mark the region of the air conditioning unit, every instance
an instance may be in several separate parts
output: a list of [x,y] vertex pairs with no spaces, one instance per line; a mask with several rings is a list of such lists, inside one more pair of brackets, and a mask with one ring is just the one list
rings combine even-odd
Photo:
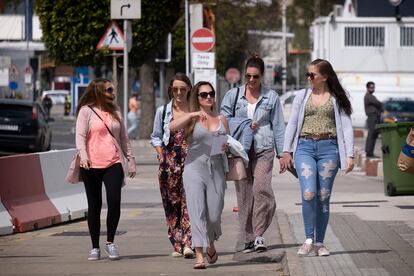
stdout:
[[335,17],[341,17],[343,13],[343,6],[341,5],[334,5],[333,9],[333,13]]

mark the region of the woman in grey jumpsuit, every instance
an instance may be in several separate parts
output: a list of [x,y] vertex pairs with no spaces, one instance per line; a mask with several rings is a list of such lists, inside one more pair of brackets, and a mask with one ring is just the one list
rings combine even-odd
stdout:
[[[192,244],[195,248],[196,256],[196,260],[195,269],[201,269],[205,268],[203,248],[206,248],[206,255],[208,263],[212,264],[216,262],[218,257],[214,243],[221,236],[221,216],[224,204],[224,196],[226,187],[225,176],[225,158],[222,153],[211,155],[213,140],[228,133],[228,127],[227,120],[217,112],[214,89],[210,83],[206,82],[199,82],[194,87],[190,97],[190,113],[171,122],[169,126],[171,130],[175,130],[185,128],[185,134],[189,144],[183,177],[183,181],[187,196],[187,205],[190,217],[192,236]],[[226,142],[222,146],[223,153],[227,147]]]

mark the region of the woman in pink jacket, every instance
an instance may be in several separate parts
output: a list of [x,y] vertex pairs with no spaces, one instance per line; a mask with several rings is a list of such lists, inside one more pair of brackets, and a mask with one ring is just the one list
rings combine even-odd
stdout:
[[69,175],[76,170],[70,170],[67,180],[74,183],[80,178],[84,183],[88,204],[88,224],[92,245],[88,260],[100,260],[99,238],[100,232],[100,218],[102,203],[102,181],[105,185],[108,209],[107,218],[107,239],[105,250],[111,260],[120,258],[117,246],[113,243],[120,216],[121,188],[125,183],[125,178],[128,174],[132,179],[135,175],[135,160],[131,153],[131,148],[119,108],[114,102],[115,96],[115,89],[112,83],[106,79],[99,78],[92,81],[88,86],[81,98],[77,107],[76,136],[77,159],[74,163],[80,165],[79,174]]

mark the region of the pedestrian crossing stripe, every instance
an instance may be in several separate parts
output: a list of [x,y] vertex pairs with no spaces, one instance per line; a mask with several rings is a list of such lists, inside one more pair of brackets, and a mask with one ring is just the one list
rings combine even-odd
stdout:
[[113,20],[112,20],[110,25],[109,26],[106,30],[103,36],[99,42],[97,46],[98,51],[99,50],[108,50],[106,49],[113,50],[124,50],[124,35],[117,23]]

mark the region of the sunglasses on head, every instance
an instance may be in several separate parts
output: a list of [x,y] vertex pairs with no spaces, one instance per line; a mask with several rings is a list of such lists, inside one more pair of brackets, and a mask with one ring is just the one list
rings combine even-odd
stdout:
[[106,88],[105,91],[106,92],[112,94],[114,93],[114,88],[112,87],[108,87],[110,88]]
[[246,73],[245,78],[249,80],[253,77],[253,79],[259,79],[260,77],[260,75],[257,75],[247,74]]
[[202,92],[198,93],[198,96],[204,99],[206,99],[209,95],[210,97],[211,98],[215,98],[215,92],[213,91],[209,91],[211,92]]
[[187,87],[172,87],[172,91],[175,93],[179,92],[180,91],[184,92],[187,91]]
[[306,78],[311,78],[309,79],[313,80],[317,74],[311,72],[307,72],[306,74]]

